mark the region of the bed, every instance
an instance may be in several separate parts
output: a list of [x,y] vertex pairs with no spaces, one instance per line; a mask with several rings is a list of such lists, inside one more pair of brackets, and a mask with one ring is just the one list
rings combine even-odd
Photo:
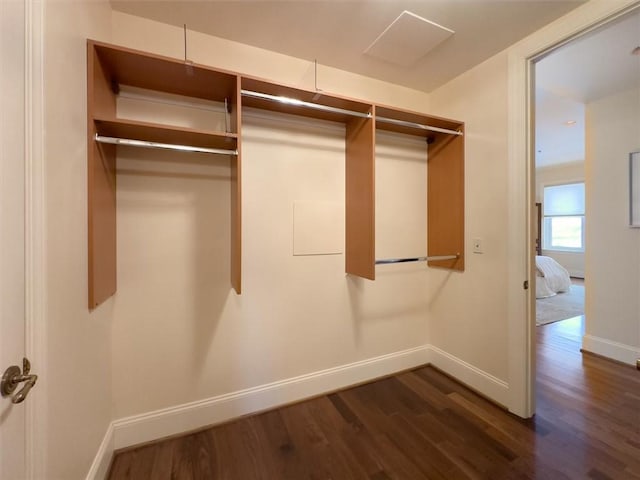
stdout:
[[559,293],[569,291],[571,284],[571,280],[568,271],[551,257],[536,255],[536,262],[537,271],[536,282],[536,298],[545,298],[553,296]]

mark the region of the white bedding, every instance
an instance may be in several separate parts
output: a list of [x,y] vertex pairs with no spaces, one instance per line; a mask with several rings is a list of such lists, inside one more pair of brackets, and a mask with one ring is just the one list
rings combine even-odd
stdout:
[[550,257],[544,256],[536,256],[537,277],[536,278],[536,298],[544,298],[553,296],[560,292],[565,292],[569,290],[571,285],[571,280],[568,271],[556,261]]

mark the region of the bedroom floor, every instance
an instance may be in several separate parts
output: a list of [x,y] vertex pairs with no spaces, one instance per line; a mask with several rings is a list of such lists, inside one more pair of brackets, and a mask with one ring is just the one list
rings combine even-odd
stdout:
[[584,314],[584,279],[575,278],[571,277],[571,290],[550,297],[537,299],[536,304],[536,323],[538,327],[556,322]]

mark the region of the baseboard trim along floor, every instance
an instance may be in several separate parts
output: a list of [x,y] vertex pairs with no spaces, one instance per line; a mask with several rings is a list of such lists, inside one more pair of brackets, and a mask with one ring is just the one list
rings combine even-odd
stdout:
[[185,433],[225,422],[245,415],[259,412],[370,381],[406,370],[430,364],[499,404],[506,404],[508,393],[507,383],[436,347],[425,345],[405,350],[251,388],[168,408],[116,420],[110,426],[87,479],[103,479],[114,451]]

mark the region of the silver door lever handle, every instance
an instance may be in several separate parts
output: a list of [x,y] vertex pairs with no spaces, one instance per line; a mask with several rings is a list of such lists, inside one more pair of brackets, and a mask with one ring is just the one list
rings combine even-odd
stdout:
[[2,396],[8,396],[12,394],[20,383],[25,383],[22,389],[12,397],[12,403],[17,404],[23,402],[26,398],[29,392],[33,387],[38,379],[37,375],[30,374],[31,365],[27,358],[23,358],[23,369],[21,371],[19,366],[15,365],[10,366],[4,373],[0,382],[0,392]]

